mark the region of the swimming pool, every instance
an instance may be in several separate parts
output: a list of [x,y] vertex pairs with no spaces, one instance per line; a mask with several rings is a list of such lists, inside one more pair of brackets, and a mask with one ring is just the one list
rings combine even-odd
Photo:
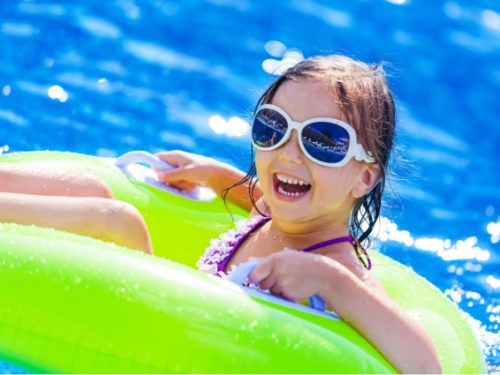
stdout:
[[498,96],[500,92],[500,6],[488,0],[461,2],[359,0],[350,2],[295,0],[273,2],[272,16],[266,1],[233,0],[139,1],[118,0],[104,6],[98,1],[17,1],[0,2],[0,48],[0,144],[5,152],[51,149],[112,157],[138,148],[152,152],[175,148],[212,156],[244,169],[249,163],[249,141],[246,122],[259,93],[271,79],[267,72],[279,67],[284,58],[297,59],[328,51],[339,52],[370,62],[385,60],[393,64],[391,81],[401,106],[401,152],[410,162],[395,168],[402,180],[394,184],[401,201],[393,211],[389,203],[374,247],[413,268],[447,294],[470,318],[491,366],[499,366],[500,282],[499,260],[500,250],[500,177],[496,158],[500,141]]

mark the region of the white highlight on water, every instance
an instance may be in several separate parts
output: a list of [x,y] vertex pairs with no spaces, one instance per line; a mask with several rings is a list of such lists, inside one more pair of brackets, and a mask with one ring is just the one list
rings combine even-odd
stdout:
[[66,102],[68,98],[68,95],[61,86],[57,85],[53,86],[48,89],[48,94],[51,99],[59,99],[60,102]]
[[230,137],[240,136],[246,134],[250,128],[247,122],[237,117],[231,117],[228,122],[220,116],[216,115],[209,118],[208,122],[210,127],[215,133],[220,134],[226,133],[225,134]]

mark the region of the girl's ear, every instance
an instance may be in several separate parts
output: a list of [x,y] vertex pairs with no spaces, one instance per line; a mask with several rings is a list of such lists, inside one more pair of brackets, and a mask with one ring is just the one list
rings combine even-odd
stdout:
[[380,181],[382,177],[382,173],[380,167],[378,163],[363,163],[361,169],[358,181],[355,184],[351,192],[352,196],[357,199],[369,193]]

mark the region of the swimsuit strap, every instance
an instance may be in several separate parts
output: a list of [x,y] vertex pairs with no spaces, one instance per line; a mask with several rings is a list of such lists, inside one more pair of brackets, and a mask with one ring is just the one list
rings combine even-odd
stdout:
[[[356,250],[358,257],[366,268],[370,270],[372,266],[371,260],[363,246],[357,243],[356,239],[352,236],[347,236],[326,241],[319,243],[302,250],[302,252],[307,252],[323,247],[334,244],[345,242],[349,242],[353,245]],[[248,236],[252,232],[263,224],[271,220],[270,216],[266,217],[261,217],[248,232],[243,235],[233,246],[229,254],[222,262],[218,263],[218,271],[225,272],[225,268],[230,259],[236,250],[239,246]],[[365,265],[364,261],[358,253],[357,249],[358,247],[362,249],[364,254],[368,261],[368,266]]]
[[319,243],[302,250],[303,252],[307,252],[323,247],[330,245],[331,245],[344,242],[355,242],[355,238],[351,236],[347,236],[349,237],[343,237],[330,240]]
[[[372,265],[371,260],[366,251],[362,245],[357,243],[356,239],[352,236],[346,236],[348,237],[343,237],[330,240],[319,243],[302,250],[302,252],[308,252],[326,246],[344,242],[350,242],[354,247],[356,251],[358,257],[366,268],[371,271]],[[357,250],[358,247],[361,248],[364,254],[368,261],[368,266],[365,265],[364,261],[361,257]]]

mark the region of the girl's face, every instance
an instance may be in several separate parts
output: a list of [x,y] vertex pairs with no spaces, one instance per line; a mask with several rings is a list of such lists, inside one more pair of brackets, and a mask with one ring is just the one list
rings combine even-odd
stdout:
[[[291,138],[287,143],[272,151],[263,151],[257,150],[255,161],[259,180],[264,196],[270,207],[273,220],[292,223],[304,223],[319,219],[324,219],[328,222],[335,221],[348,224],[350,213],[356,199],[360,196],[355,188],[356,184],[363,178],[361,164],[353,158],[343,167],[328,167],[319,165],[306,157],[299,146],[297,130],[293,130]],[[286,112],[294,122],[303,122],[311,118],[328,117],[347,122],[338,105],[330,93],[326,91],[323,82],[315,81],[298,82],[286,81],[277,91],[271,104],[278,106]],[[285,193],[287,191],[298,192],[299,195],[291,196]],[[290,185],[282,180],[299,182]]]

